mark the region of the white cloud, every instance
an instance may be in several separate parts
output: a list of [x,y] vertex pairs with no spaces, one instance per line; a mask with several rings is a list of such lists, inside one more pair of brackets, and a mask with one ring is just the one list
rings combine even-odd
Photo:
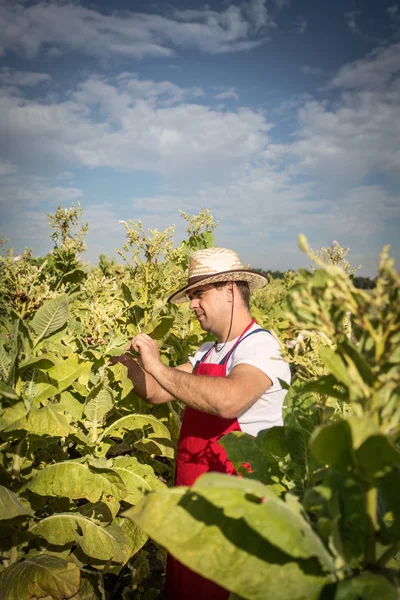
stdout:
[[283,10],[282,9],[290,6],[291,0],[274,0],[275,5],[276,5],[279,10]]
[[232,99],[237,101],[239,100],[239,96],[235,88],[232,87],[219,93],[215,95],[215,98],[222,100],[228,100]]
[[386,13],[391,17],[395,17],[398,15],[399,11],[399,9],[397,5],[395,4],[391,6],[388,6],[386,9]]
[[270,17],[266,5],[266,0],[253,0],[243,5],[246,13],[253,24],[257,30],[267,26],[274,27],[276,26],[274,22]]
[[344,14],[345,21],[347,25],[353,33],[359,33],[359,28],[357,24],[356,17],[360,16],[362,11],[358,10],[353,10],[348,12]]
[[387,86],[390,82],[393,76],[400,73],[400,43],[396,43],[386,48],[379,48],[371,52],[364,58],[347,64],[340,68],[332,82],[332,87],[342,87],[350,89],[368,89],[372,90],[381,89]]
[[32,87],[40,84],[41,83],[51,81],[51,76],[45,73],[35,72],[31,72],[13,71],[6,67],[2,67],[4,68],[0,68],[0,84],[4,86],[27,87]]
[[309,101],[299,110],[299,126],[297,132],[298,139],[288,150],[296,157],[292,172],[306,173],[320,180],[341,188],[362,183],[365,177],[373,173],[378,173],[396,177],[400,167],[400,149],[399,145],[400,133],[400,45],[396,44],[386,49],[379,49],[362,60],[356,61],[341,68],[333,79],[331,86],[343,92],[332,106],[325,102]]
[[300,67],[300,70],[303,74],[315,76],[322,75],[324,74],[324,70],[322,68],[318,67],[313,67],[306,65]]
[[193,48],[212,54],[247,50],[265,42],[265,36],[259,37],[257,32],[276,25],[269,18],[264,0],[253,0],[245,4],[243,8],[232,5],[219,12],[210,9],[173,11],[167,16],[145,13],[130,12],[103,14],[93,9],[89,9],[74,3],[42,2],[31,5],[18,1],[0,4],[0,19],[4,25],[0,53],[10,50],[34,59],[45,45],[52,56],[66,49],[97,57],[126,56],[140,59],[146,56],[161,57],[173,56],[175,48],[184,47]]
[[303,34],[306,32],[307,28],[307,22],[303,16],[301,15],[300,14],[297,18],[296,23],[296,32],[299,34]]
[[0,99],[0,110],[3,116],[0,126],[0,137],[11,136],[14,142],[3,150],[5,160],[29,164],[35,156],[45,164],[49,159],[92,167],[109,167],[130,171],[144,170],[162,173],[171,178],[208,180],[221,179],[246,168],[247,164],[263,150],[268,142],[267,133],[270,127],[262,115],[245,107],[236,112],[220,112],[203,105],[185,102],[184,98],[200,95],[201,90],[183,90],[168,82],[141,81],[125,74],[114,84],[92,78],[83,83],[70,99],[60,103],[46,104],[7,96]]

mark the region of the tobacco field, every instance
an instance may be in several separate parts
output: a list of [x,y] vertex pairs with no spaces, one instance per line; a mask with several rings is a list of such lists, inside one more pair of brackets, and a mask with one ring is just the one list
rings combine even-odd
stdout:
[[185,283],[185,273],[191,251],[214,245],[215,221],[207,209],[194,216],[181,213],[187,224],[186,239],[176,242],[173,229],[144,231],[141,222],[122,222],[126,236],[119,263],[102,255],[97,267],[85,265],[81,257],[87,225],[82,222],[82,210],[73,206],[48,216],[55,249],[46,257],[34,258],[29,250],[16,257],[2,240],[0,263],[0,600],[150,600],[163,597],[163,573],[167,551],[196,571],[231,591],[231,600],[358,600],[396,600],[400,589],[400,279],[387,248],[382,250],[374,289],[356,289],[345,249],[336,244],[315,253],[301,235],[298,243],[310,260],[310,270],[289,271],[252,296],[252,312],[259,324],[277,333],[294,376],[285,401],[285,425],[264,431],[255,438],[236,431],[220,440],[241,477],[209,473],[201,477],[192,488],[173,488],[174,460],[183,407],[177,402],[152,407],[138,397],[123,365],[112,363],[135,333],[146,332],[159,342],[163,362],[173,367],[185,361],[207,338],[187,305],[167,305],[168,295]]

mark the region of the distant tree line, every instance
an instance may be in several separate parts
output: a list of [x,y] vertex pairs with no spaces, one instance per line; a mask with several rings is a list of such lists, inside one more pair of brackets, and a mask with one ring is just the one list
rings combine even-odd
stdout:
[[[358,276],[353,276],[353,282],[356,288],[361,289],[371,289],[375,288],[376,284],[375,279],[372,280],[370,277]],[[287,271],[283,272],[278,270],[268,271],[262,269],[256,268],[255,270],[262,274],[267,276],[273,279],[283,279]],[[287,270],[290,271],[290,269]]]

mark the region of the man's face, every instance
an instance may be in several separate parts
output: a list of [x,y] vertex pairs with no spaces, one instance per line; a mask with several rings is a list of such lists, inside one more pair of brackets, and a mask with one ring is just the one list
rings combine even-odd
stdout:
[[195,313],[203,330],[208,331],[213,333],[220,321],[224,319],[227,310],[231,310],[227,298],[226,287],[215,288],[212,284],[200,285],[189,292],[190,303],[190,307]]

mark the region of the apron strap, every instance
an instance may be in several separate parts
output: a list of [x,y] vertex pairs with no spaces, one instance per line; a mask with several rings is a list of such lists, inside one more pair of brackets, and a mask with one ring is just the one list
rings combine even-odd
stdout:
[[[250,327],[257,321],[253,318],[251,322],[244,330],[235,344],[231,349],[225,356],[218,364],[222,365],[226,363],[232,353],[242,341],[251,335],[259,332],[263,331],[272,335],[269,331],[262,328],[257,329],[251,332],[247,335],[245,335]],[[211,353],[215,346],[213,346],[208,350],[207,350],[199,360],[198,359],[194,366],[193,372],[195,372],[197,368],[200,364],[204,363],[209,354]]]
[[260,332],[264,332],[269,334],[272,335],[269,331],[262,328],[260,328],[251,332],[247,335],[243,337],[241,337],[231,350],[230,350],[220,362],[219,364],[221,365],[226,363],[235,349],[237,348],[240,343],[252,335]]

